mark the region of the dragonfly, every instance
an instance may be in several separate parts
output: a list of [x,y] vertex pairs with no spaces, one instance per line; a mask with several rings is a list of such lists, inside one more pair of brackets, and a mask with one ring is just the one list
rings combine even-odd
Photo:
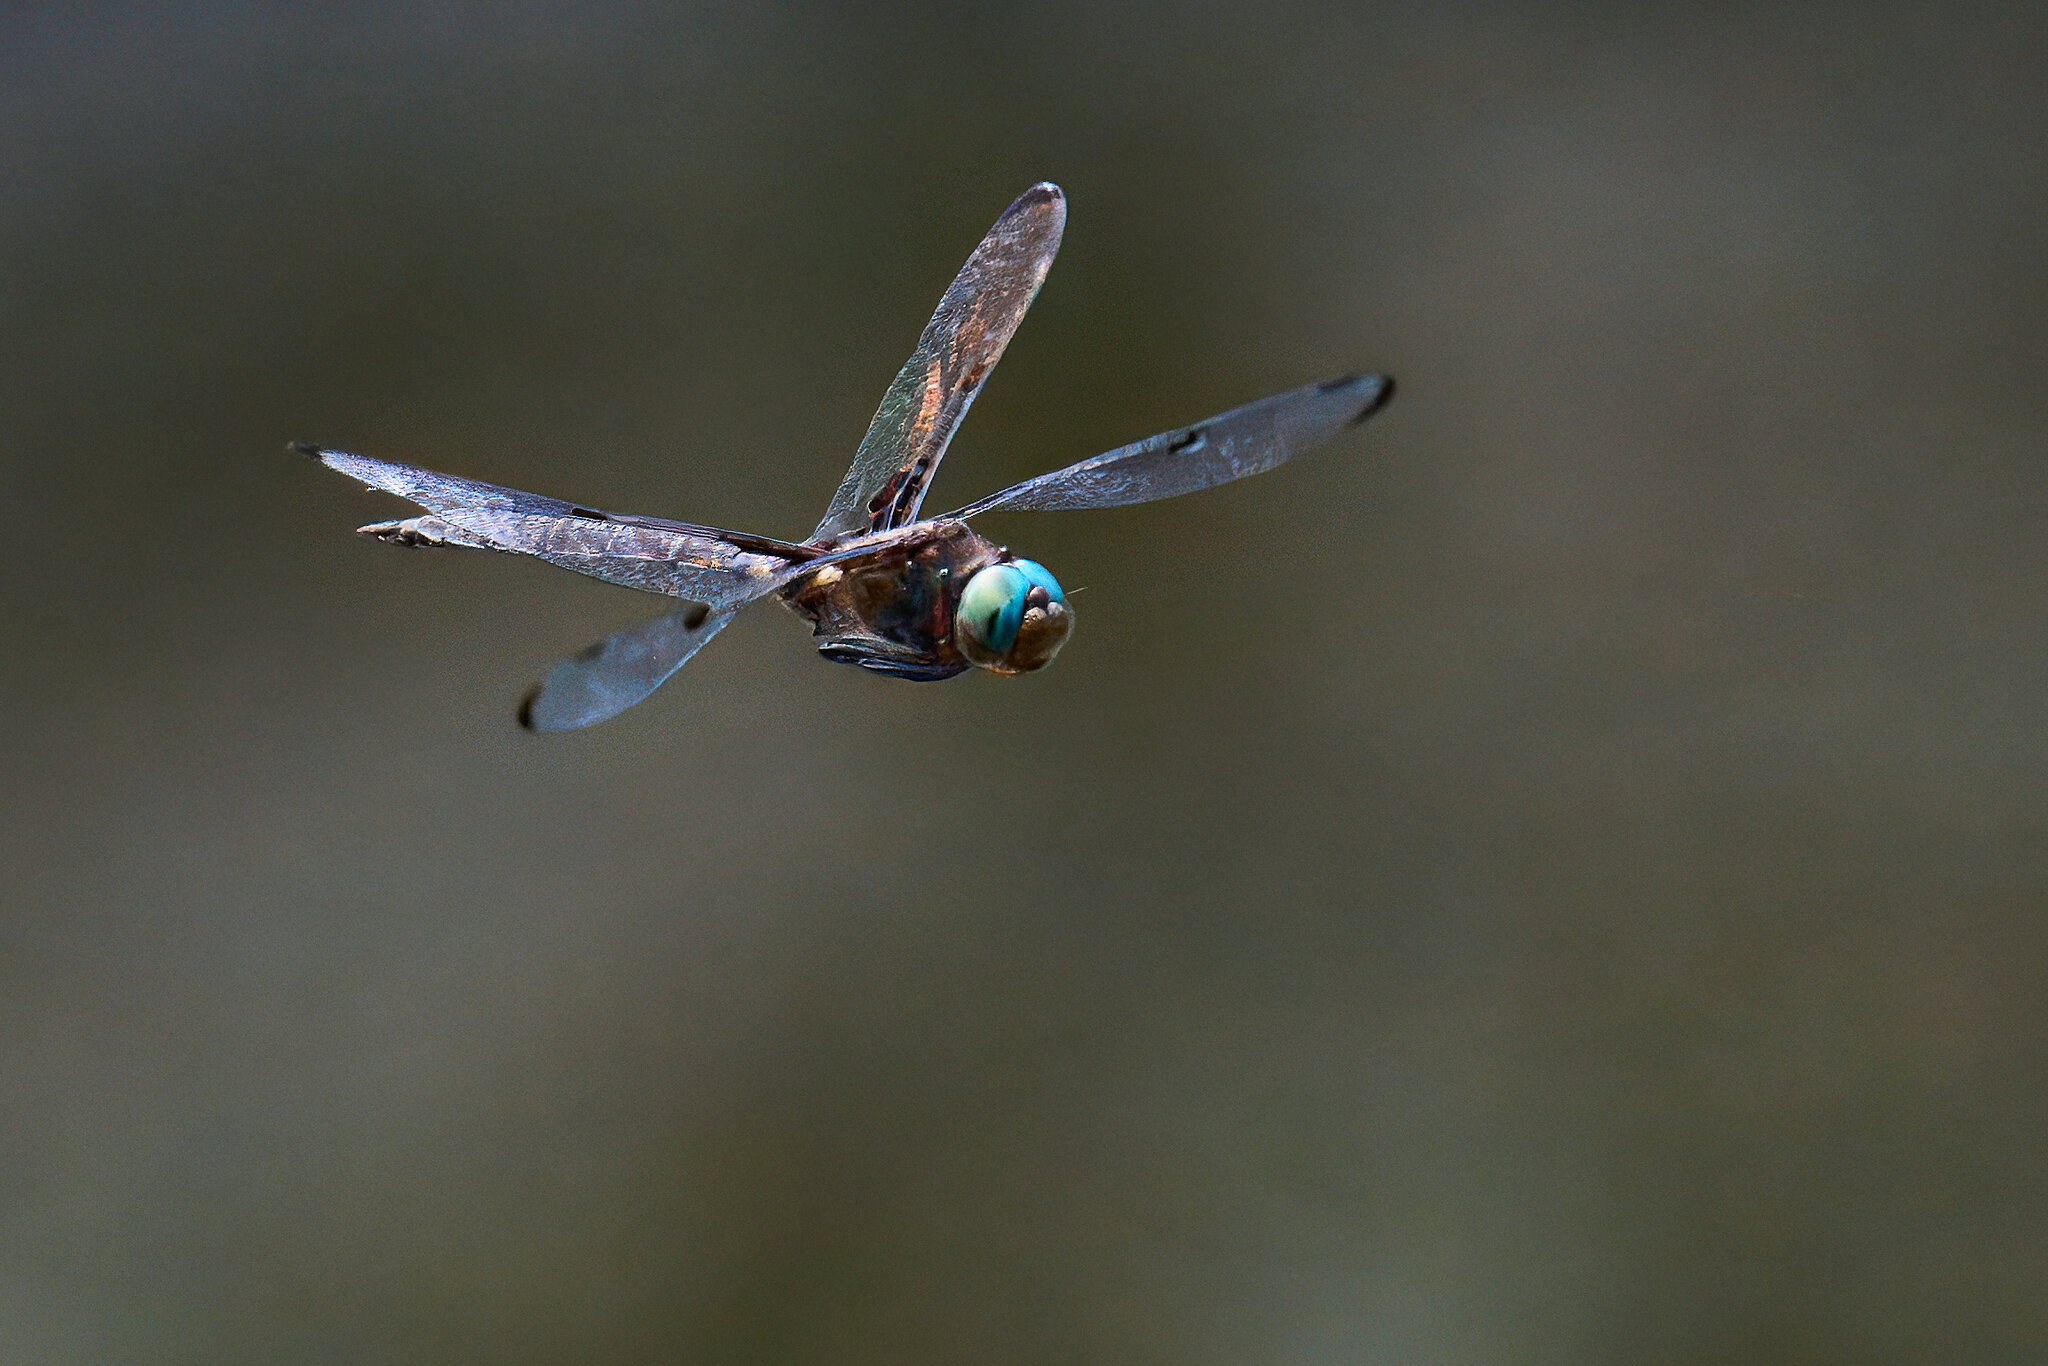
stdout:
[[1073,632],[1074,607],[1050,570],[983,537],[971,523],[984,513],[1112,508],[1178,496],[1265,471],[1365,420],[1388,402],[1394,383],[1384,374],[1355,374],[1283,392],[1038,476],[936,517],[919,516],[925,496],[953,436],[1039,291],[1064,234],[1066,199],[1057,185],[1040,182],[1005,209],[958,273],[887,392],[824,516],[807,539],[791,541],[663,518],[619,513],[301,442],[290,449],[418,507],[422,514],[360,527],[361,533],[398,546],[484,549],[528,555],[601,580],[681,600],[685,605],[625,628],[557,665],[522,701],[517,716],[529,730],[567,731],[607,720],[649,696],[750,603],[776,596],[811,626],[823,657],[888,677],[935,682],[978,668],[1001,676],[1030,673],[1048,665]]

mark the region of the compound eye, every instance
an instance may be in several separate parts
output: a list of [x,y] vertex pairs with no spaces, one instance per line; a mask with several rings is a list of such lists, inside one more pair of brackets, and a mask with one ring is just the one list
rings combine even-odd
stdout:
[[960,648],[970,661],[986,666],[1007,653],[1015,642],[1026,608],[1026,599],[1033,585],[1024,573],[1007,563],[982,568],[971,577],[963,591],[955,613],[955,632]]
[[1042,564],[1025,559],[1013,559],[1009,565],[1024,575],[1033,587],[1043,589],[1049,602],[1065,602],[1065,595],[1057,579]]

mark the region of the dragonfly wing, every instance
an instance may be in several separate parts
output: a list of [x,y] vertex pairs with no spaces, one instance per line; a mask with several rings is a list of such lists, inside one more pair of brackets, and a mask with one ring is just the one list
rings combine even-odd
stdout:
[[1267,397],[1192,426],[1169,431],[1024,482],[973,503],[948,516],[964,517],[995,510],[1060,510],[1116,507],[1178,496],[1269,470],[1376,412],[1392,394],[1393,380],[1381,375],[1356,375]]
[[579,573],[645,591],[706,603],[714,608],[736,606],[777,589],[815,552],[767,538],[653,518],[609,513],[559,500],[339,451],[297,445],[293,448],[372,487],[394,493],[426,509],[431,515],[365,526],[363,532],[391,542],[409,545],[450,545],[527,554]]
[[1028,189],[999,218],[947,290],[912,354],[889,388],[813,539],[839,538],[895,528],[913,522],[950,439],[1037,294],[1060,243],[1065,219],[1065,201],[1059,187],[1043,182]]
[[698,604],[627,627],[558,664],[525,698],[517,714],[522,725],[537,731],[560,731],[584,727],[603,721],[644,699],[670,677],[737,614],[737,608],[714,610]]

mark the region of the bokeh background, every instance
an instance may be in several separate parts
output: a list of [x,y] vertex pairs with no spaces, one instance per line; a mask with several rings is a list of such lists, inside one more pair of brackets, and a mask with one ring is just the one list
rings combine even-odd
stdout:
[[[2048,22],[2024,5],[425,5],[406,7],[11,4],[0,18],[0,698],[0,1361],[42,1363],[1371,1363],[2040,1362],[2048,1325]],[[790,535],[809,528],[944,284],[1002,206],[1040,177],[1070,193],[1068,246],[938,483],[935,508],[1281,387],[1368,366],[1399,375],[1400,397],[1367,428],[1273,475],[1168,505],[990,523],[1082,591],[1074,642],[1046,675],[915,688],[826,665],[773,604],[753,611],[648,704],[589,734],[534,738],[513,725],[516,698],[555,659],[660,604],[508,556],[394,551],[349,534],[402,508],[280,451],[300,437],[607,506]]]

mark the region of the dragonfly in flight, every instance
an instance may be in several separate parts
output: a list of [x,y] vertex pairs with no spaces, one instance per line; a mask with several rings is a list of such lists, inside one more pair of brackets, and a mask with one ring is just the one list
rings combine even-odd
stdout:
[[775,595],[811,625],[824,657],[892,677],[940,681],[975,667],[1010,676],[1048,665],[1073,630],[1074,610],[1051,572],[983,538],[969,523],[982,512],[1109,508],[1177,496],[1268,470],[1376,412],[1392,394],[1390,377],[1363,373],[1287,391],[1038,476],[938,517],[920,518],[921,503],[952,437],[1038,292],[1062,238],[1066,203],[1059,187],[1043,182],[1025,191],[999,218],[956,277],[885,396],[821,522],[805,541],[789,541],[660,518],[613,512],[303,443],[291,449],[422,508],[423,515],[363,526],[360,532],[398,545],[468,547],[526,554],[602,580],[686,601],[686,606],[626,628],[557,665],[521,704],[519,720],[533,730],[568,730],[601,722],[647,697],[751,602]]

